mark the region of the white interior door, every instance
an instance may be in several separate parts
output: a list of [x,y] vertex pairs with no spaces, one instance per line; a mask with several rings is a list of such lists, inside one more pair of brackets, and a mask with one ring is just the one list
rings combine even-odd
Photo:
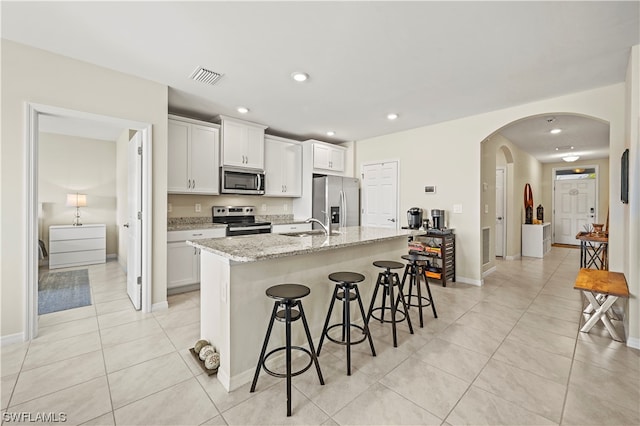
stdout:
[[554,242],[564,244],[570,244],[577,245],[576,235],[584,229],[584,225],[592,224],[596,219],[596,198],[595,193],[596,183],[596,179],[569,179],[565,180],[556,180],[554,187]]
[[127,269],[127,293],[136,310],[141,310],[142,292],[141,272],[142,270],[142,228],[141,224],[142,198],[142,157],[140,153],[142,139],[139,131],[130,140],[128,146],[128,223],[124,226],[128,226]]
[[503,257],[505,248],[504,246],[505,238],[505,222],[506,218],[505,203],[505,168],[498,168],[496,171],[496,200],[495,204],[496,208],[495,237],[496,240],[495,255],[499,257]]
[[362,172],[362,225],[366,226],[388,228],[397,228],[399,225],[397,214],[398,208],[398,163],[394,161],[390,162],[363,165]]

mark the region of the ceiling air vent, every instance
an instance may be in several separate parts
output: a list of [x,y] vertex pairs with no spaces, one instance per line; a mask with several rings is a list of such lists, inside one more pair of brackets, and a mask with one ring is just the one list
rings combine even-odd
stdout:
[[213,71],[200,67],[199,67],[194,70],[194,72],[188,77],[196,81],[202,82],[210,85],[214,85],[222,76],[222,74],[217,73]]

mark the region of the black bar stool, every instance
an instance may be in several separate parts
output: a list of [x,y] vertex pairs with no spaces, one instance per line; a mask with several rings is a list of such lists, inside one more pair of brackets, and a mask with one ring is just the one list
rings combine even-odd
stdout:
[[[424,275],[426,263],[428,263],[429,257],[424,255],[416,254],[402,255],[402,259],[409,261],[406,265],[402,281],[402,288],[405,289],[405,284],[407,276],[409,276],[409,286],[408,293],[406,297],[406,302],[409,307],[415,307],[419,308],[420,327],[423,328],[423,312],[422,308],[431,305],[434,316],[437,319],[435,304],[430,289],[428,281]],[[420,281],[424,281],[428,293],[428,297],[422,296]],[[414,285],[416,288],[416,295],[412,294]],[[416,303],[412,303],[412,299],[416,299]],[[423,265],[417,262],[425,262]]]
[[[287,416],[291,416],[291,377],[299,375],[308,370],[314,363],[321,385],[325,385],[320,367],[314,348],[308,325],[300,299],[310,294],[310,289],[304,285],[296,284],[281,284],[270,287],[265,291],[267,296],[276,300],[274,306],[265,338],[256,369],[250,392],[254,393],[261,367],[272,376],[280,378],[286,378],[287,394]],[[273,326],[275,320],[285,322],[286,338],[285,346],[275,348],[265,355]],[[301,318],[303,324],[310,350],[299,346],[291,346],[291,323]],[[273,372],[266,365],[267,360],[272,354],[285,350],[286,373]],[[291,371],[291,349],[303,351],[309,355],[310,359],[308,364],[303,368],[295,372]]]
[[[326,318],[321,337],[318,345],[317,354],[319,357],[325,335],[328,340],[335,343],[346,346],[347,358],[347,374],[351,376],[351,345],[359,344],[368,339],[373,357],[376,356],[374,345],[370,333],[361,297],[357,285],[358,282],[362,282],[365,278],[362,274],[351,272],[337,272],[329,275],[328,279],[336,283],[329,309]],[[343,311],[342,322],[329,326],[330,317],[336,300],[342,300],[343,304]],[[358,302],[359,307],[364,323],[362,327],[351,323],[350,303],[354,300]],[[351,326],[362,331],[363,336],[355,341],[351,341]],[[330,336],[329,331],[336,327],[341,327],[342,331],[342,336],[340,340]]]
[[[374,292],[371,302],[366,322],[372,317],[381,322],[388,322],[392,323],[392,327],[394,347],[397,347],[397,338],[396,323],[406,320],[411,334],[413,334],[413,330],[407,306],[400,282],[399,275],[390,269],[402,269],[404,264],[393,261],[374,261],[373,265],[380,268],[385,268],[384,272],[379,273]],[[380,287],[383,287],[383,294],[381,306],[374,308],[377,294]],[[388,308],[391,312],[390,320],[385,318],[385,314],[387,294],[389,297],[389,304]],[[381,317],[374,316],[374,311],[381,310]],[[402,312],[397,310],[398,305],[401,301],[403,308]],[[398,287],[398,292],[397,296],[394,295],[394,287]],[[401,314],[400,318],[397,318],[397,313]]]

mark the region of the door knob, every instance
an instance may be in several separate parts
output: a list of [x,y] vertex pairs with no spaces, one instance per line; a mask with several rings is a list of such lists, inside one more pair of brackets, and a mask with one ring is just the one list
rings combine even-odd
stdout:
[[390,218],[392,219],[387,219],[388,221],[395,222],[396,221],[395,218]]
[[497,217],[497,220],[501,220],[504,218],[502,217]]
[[124,227],[128,228],[129,227],[129,223],[127,223],[123,224]]

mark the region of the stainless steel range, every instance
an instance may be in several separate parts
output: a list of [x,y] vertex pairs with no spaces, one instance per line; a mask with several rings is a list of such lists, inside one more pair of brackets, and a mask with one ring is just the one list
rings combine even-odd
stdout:
[[271,222],[255,222],[255,214],[256,208],[253,206],[212,206],[213,223],[227,224],[226,236],[231,236],[246,235],[264,233],[271,233]]

